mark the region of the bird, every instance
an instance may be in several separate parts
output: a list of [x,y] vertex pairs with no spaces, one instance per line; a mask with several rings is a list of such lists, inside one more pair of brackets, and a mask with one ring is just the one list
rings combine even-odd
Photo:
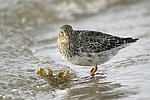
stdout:
[[127,47],[130,43],[133,43],[140,39],[138,38],[134,39],[130,37],[123,38],[123,37],[114,36],[110,34],[98,31],[82,30],[74,30],[71,25],[64,25],[60,27],[60,29],[59,34],[57,39],[57,43],[59,51],[62,56],[62,58],[71,63],[75,65],[86,66],[92,66],[92,68],[90,71],[91,75],[94,75],[98,68],[97,66],[104,63],[108,61],[114,56],[123,48]]

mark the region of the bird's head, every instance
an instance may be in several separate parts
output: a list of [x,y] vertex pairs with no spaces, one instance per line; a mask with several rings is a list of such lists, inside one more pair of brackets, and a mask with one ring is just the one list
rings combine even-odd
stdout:
[[63,25],[60,29],[59,36],[60,38],[68,40],[69,39],[71,35],[73,30],[72,26],[68,25]]

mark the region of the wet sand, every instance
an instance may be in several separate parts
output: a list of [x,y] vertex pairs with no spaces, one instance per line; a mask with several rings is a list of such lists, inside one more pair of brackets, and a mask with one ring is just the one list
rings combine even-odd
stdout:
[[[40,100],[44,99],[45,100],[49,99],[56,100],[71,100],[77,99],[82,100],[86,99],[93,100],[97,99],[98,100],[114,99],[125,100],[146,100],[150,99],[150,94],[149,96],[150,88],[150,45],[149,47],[150,39],[150,13],[149,0],[140,1],[123,5],[117,5],[103,11],[96,15],[90,17],[82,18],[72,21],[67,21],[56,23],[43,27],[34,28],[34,31],[29,31],[33,29],[30,27],[26,27],[27,31],[20,30],[15,28],[6,27],[1,30],[0,53],[1,68],[0,79],[0,99],[7,100],[12,100],[10,99],[19,100]],[[139,41],[127,47],[122,50],[114,57],[109,61],[103,64],[98,66],[99,70],[94,77],[91,77],[89,72],[91,68],[90,66],[83,66],[73,65],[63,60],[61,56],[58,51],[57,46],[56,40],[58,35],[59,27],[64,24],[68,24],[72,25],[74,29],[80,29],[97,30],[109,33],[115,35],[125,37],[141,38]],[[69,83],[62,84],[56,87],[49,85],[47,81],[36,74],[36,71],[41,67],[47,69],[49,68],[53,70],[56,75],[59,71],[68,70],[68,69],[72,71],[72,77]],[[26,35],[22,34],[26,32]],[[6,32],[8,35],[6,36]]]

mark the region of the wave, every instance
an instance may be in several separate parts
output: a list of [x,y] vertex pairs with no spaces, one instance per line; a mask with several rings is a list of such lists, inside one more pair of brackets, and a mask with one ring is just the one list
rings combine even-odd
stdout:
[[116,5],[120,4],[124,4],[135,1],[135,0],[94,0],[64,0],[66,1],[58,0],[6,0],[0,0],[1,5],[2,4],[0,8],[0,23],[3,24],[11,26],[23,27],[30,26],[38,26],[46,24],[51,24],[56,22],[65,21],[72,21],[81,18],[85,18],[85,17],[94,15],[102,11],[103,10]]

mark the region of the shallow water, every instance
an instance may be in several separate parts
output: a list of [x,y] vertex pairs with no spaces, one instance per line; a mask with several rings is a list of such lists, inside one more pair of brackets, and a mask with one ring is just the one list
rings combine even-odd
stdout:
[[[0,99],[5,100],[43,100],[50,99],[57,100],[61,99],[62,100],[78,99],[82,100],[86,99],[93,100],[117,99],[124,100],[146,100],[150,99],[150,94],[149,96],[150,88],[150,45],[149,47],[150,39],[150,12],[149,0],[136,1],[126,0],[114,0],[112,3],[108,0],[104,1],[96,0],[91,3],[92,1],[84,2],[72,0],[64,2],[49,0],[33,0],[32,2],[29,0],[24,1],[18,0],[7,1],[1,0],[1,4],[2,4],[0,12],[0,69],[1,70],[0,77]],[[109,61],[104,64],[98,66],[99,69],[94,77],[91,77],[89,72],[91,68],[90,66],[81,66],[73,65],[63,60],[58,51],[56,40],[58,35],[59,27],[64,24],[71,24],[74,29],[79,29],[98,30],[116,35],[126,37],[131,36],[135,38],[141,38],[137,42],[123,49],[114,57]],[[68,70],[68,69],[72,71],[72,77],[70,81],[55,87],[48,84],[46,80],[37,75],[36,72],[41,67],[45,69],[49,68],[53,70],[55,75],[56,74],[61,71]],[[65,6],[64,12],[61,11]]]

